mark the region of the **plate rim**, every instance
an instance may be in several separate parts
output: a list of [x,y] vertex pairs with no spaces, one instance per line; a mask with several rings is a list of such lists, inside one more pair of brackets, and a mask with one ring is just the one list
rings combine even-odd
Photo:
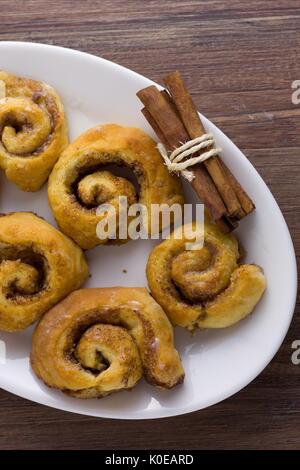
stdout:
[[[274,345],[268,356],[260,367],[248,377],[247,381],[237,385],[224,394],[220,393],[220,397],[207,402],[200,406],[196,405],[181,407],[179,410],[171,408],[167,409],[152,409],[150,413],[144,410],[139,410],[139,416],[111,416],[110,412],[107,414],[101,410],[101,417],[89,411],[81,410],[76,411],[70,406],[62,401],[62,405],[55,403],[47,403],[38,397],[31,397],[22,391],[2,383],[0,378],[0,388],[13,394],[48,407],[70,412],[80,415],[91,416],[98,418],[125,420],[136,420],[161,419],[174,416],[178,416],[198,411],[217,404],[236,394],[252,382],[255,378],[259,376],[272,360],[281,346],[285,338],[291,324],[295,308],[297,296],[297,284],[298,278],[297,265],[294,246],[288,226],[276,200],[268,187],[254,166],[246,156],[224,132],[211,121],[201,114],[201,116],[226,137],[230,140],[231,144],[235,147],[243,154],[246,166],[256,173],[256,175],[263,183],[271,197],[274,209],[277,213],[277,217],[281,218],[281,223],[284,228],[285,241],[289,254],[291,278],[293,284],[290,288],[290,294],[288,304],[286,308],[286,325],[282,332],[280,341]],[[65,47],[40,43],[19,41],[0,41],[0,49],[4,46],[25,48],[30,47],[44,49],[60,50],[65,53],[71,54],[84,57],[87,56],[92,60],[101,62],[117,70],[121,70],[128,75],[130,73],[133,77],[145,79],[161,88],[161,86],[144,76],[124,66],[98,56],[85,52]]]

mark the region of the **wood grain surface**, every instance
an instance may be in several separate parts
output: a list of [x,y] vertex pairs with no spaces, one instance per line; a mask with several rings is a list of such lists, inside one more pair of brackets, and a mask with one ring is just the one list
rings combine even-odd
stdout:
[[[293,105],[291,99],[291,82],[300,78],[300,3],[295,0],[216,0],[206,1],[166,0],[130,1],[94,0],[20,1],[0,0],[0,40],[33,41],[70,47],[95,54],[133,69],[158,82],[165,73],[180,68],[200,110],[223,130],[244,151],[271,189],[283,212],[291,231],[298,258],[300,250],[300,105]],[[145,448],[190,449],[250,449],[296,449],[300,447],[300,367],[291,363],[292,341],[300,338],[299,301],[293,322],[282,347],[272,362],[261,375],[245,389],[233,397],[209,409],[170,419],[131,422],[92,418],[61,412],[24,400],[0,390],[0,449],[141,449]]]

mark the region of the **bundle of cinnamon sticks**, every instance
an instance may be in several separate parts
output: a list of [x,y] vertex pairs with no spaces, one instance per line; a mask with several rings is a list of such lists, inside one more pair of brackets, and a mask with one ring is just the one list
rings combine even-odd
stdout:
[[[167,89],[160,91],[154,86],[150,86],[141,90],[136,94],[144,105],[142,112],[164,146],[170,152],[179,147],[185,142],[203,135],[205,131],[198,112],[179,72],[175,71],[164,78]],[[218,155],[216,155],[193,167],[194,178],[191,183],[196,192],[209,211],[211,216],[225,234],[236,228],[240,220],[254,210],[254,204],[243,188]]]

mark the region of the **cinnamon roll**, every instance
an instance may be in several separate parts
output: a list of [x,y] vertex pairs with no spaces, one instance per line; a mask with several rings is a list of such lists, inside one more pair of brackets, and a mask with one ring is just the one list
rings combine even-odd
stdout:
[[[178,178],[170,174],[164,165],[156,148],[156,144],[152,139],[139,129],[112,124],[108,124],[90,129],[79,137],[66,149],[53,169],[49,179],[48,192],[49,202],[57,222],[63,232],[72,238],[84,249],[89,249],[112,240],[109,234],[102,239],[98,237],[96,231],[98,222],[103,221],[103,215],[97,213],[96,208],[102,204],[108,204],[115,210],[117,224],[120,212],[119,207],[119,196],[125,196],[129,205],[136,203],[142,204],[147,210],[146,220],[149,232],[151,225],[151,204],[163,204],[171,205],[175,203],[183,204],[183,196],[181,184]],[[119,176],[114,173],[117,167],[124,167],[131,171],[137,180],[133,182],[123,176]],[[121,237],[117,234],[115,243],[123,243],[128,241],[128,232],[125,236]]]
[[[207,222],[204,227],[204,240],[203,247],[198,250],[186,250],[186,243],[192,241],[185,238],[182,226],[178,229],[181,233],[174,232],[170,238],[154,248],[149,257],[146,270],[149,285],[152,295],[165,311],[173,324],[192,330],[196,328],[221,328],[230,326],[238,322],[250,314],[262,296],[266,286],[266,281],[262,270],[259,266],[251,264],[238,264],[239,254],[238,243],[233,235],[223,234],[214,224]],[[196,228],[195,222],[192,227],[195,232]]]
[[168,389],[183,381],[184,373],[178,354],[173,344],[173,330],[164,312],[144,288],[129,288],[115,287],[106,288],[83,289],[74,292],[48,312],[41,320],[34,333],[32,345],[31,364],[34,371],[48,386],[57,388],[72,396],[80,398],[102,397],[113,392],[133,388],[143,375],[150,384]]
[[69,293],[81,286],[88,275],[88,267],[81,249],[72,241],[45,221],[32,213],[17,212],[0,216],[0,330],[12,332],[21,330],[27,327]]
[[7,178],[21,189],[27,191],[36,191],[41,187],[48,177],[54,164],[62,151],[68,145],[67,126],[63,106],[59,97],[53,88],[45,83],[25,78],[20,78],[0,70],[0,166],[5,172]]

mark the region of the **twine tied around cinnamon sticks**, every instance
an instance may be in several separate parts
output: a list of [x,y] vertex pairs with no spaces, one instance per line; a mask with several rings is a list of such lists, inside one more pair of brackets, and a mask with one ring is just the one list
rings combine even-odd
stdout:
[[[176,148],[180,154],[182,150],[182,142],[187,143],[201,137],[206,134],[205,130],[197,110],[180,74],[177,70],[163,78],[168,90],[160,90],[153,85],[139,91],[137,95],[144,105],[142,112],[145,117],[157,135],[159,140],[165,149],[165,162],[174,160],[178,155]],[[213,145],[197,150],[193,155],[192,159],[203,156],[203,150],[213,151],[209,158],[195,162],[192,171],[191,185],[209,211],[212,218],[224,233],[229,232],[238,226],[239,221],[255,209],[255,205],[232,173],[221,159]],[[188,155],[184,155],[179,163],[184,163]],[[185,171],[190,171],[186,168],[181,168]]]
[[[157,147],[167,167],[170,172],[180,172],[187,181],[192,182],[195,177],[193,171],[189,171],[188,168],[203,162],[209,158],[218,154],[222,150],[219,148],[214,148],[214,136],[210,133],[208,133],[188,141],[177,148],[169,155],[165,147],[162,143],[158,143]],[[199,151],[208,147],[212,147],[211,149],[203,153],[199,154]],[[198,153],[194,158],[193,155]]]

